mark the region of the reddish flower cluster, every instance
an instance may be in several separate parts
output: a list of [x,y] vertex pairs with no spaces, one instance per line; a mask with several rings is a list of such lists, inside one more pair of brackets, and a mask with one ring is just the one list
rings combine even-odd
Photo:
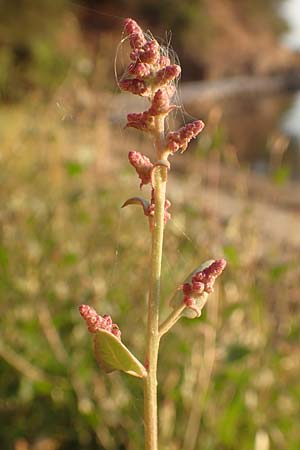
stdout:
[[138,50],[136,49],[132,52],[131,52],[130,56],[133,61],[138,60],[144,63],[151,65],[158,64],[159,66],[161,61],[160,56],[160,49],[159,45],[156,40],[152,40],[148,42],[147,42],[140,48]]
[[148,64],[143,63],[136,61],[136,62],[129,65],[128,68],[128,72],[130,75],[134,75],[138,78],[142,78],[147,77],[150,73],[150,68]]
[[[176,90],[174,80],[180,76],[181,70],[180,66],[173,64],[154,38],[145,37],[143,31],[133,19],[127,18],[125,22],[125,29],[132,50],[130,54],[131,61],[126,72],[119,82],[120,88],[137,95],[148,97],[151,103],[148,110],[138,113],[131,113],[127,115],[127,127],[131,127],[150,134],[155,139],[157,152],[157,163],[153,164],[146,156],[138,152],[129,152],[129,161],[135,169],[141,181],[140,187],[150,182],[153,186],[152,177],[153,167],[159,163],[168,167],[168,156],[179,150],[185,151],[191,139],[196,137],[202,130],[204,126],[203,122],[199,120],[185,126],[176,131],[165,134],[164,127],[164,121],[166,117],[176,106],[170,103]],[[151,201],[147,207],[144,199],[139,199],[125,204],[141,203],[145,213],[150,218],[150,227],[153,227],[153,217],[155,208],[153,190]],[[167,210],[171,204],[166,200],[165,211],[165,224],[171,215]]]
[[181,149],[181,152],[184,152],[192,138],[194,138],[204,129],[204,123],[200,120],[198,120],[188,124],[185,126],[174,132],[170,132],[167,137],[167,146],[169,150],[173,153]]
[[165,116],[172,110],[177,107],[174,105],[170,105],[169,96],[165,89],[158,89],[155,94],[153,98],[151,106],[148,110],[141,113],[131,113],[127,115],[127,127],[132,127],[140,130],[146,132],[155,132],[155,117],[160,115]]
[[149,132],[154,131],[155,127],[154,118],[155,117],[148,112],[150,111],[144,111],[146,112],[138,113],[129,113],[127,116],[127,122],[128,120],[126,127],[132,127],[140,130],[141,131]]
[[133,49],[138,49],[143,47],[147,41],[146,40],[143,32],[136,22],[130,18],[126,18],[124,22],[124,26],[125,30],[130,37],[130,44]]
[[150,93],[150,89],[146,86],[145,82],[137,78],[133,78],[135,79],[127,79],[121,80],[119,81],[119,85],[122,90],[130,92],[136,95],[144,96],[148,96]]
[[213,288],[216,278],[222,273],[226,266],[226,259],[220,259],[212,262],[209,266],[204,269],[200,271],[195,273],[192,278],[191,283],[186,283],[181,286],[184,296],[183,300],[187,307],[194,307],[196,303],[196,299],[203,295],[205,293],[209,294],[213,292]]
[[141,181],[140,185],[140,189],[143,185],[145,185],[151,182],[151,173],[153,166],[153,165],[148,157],[144,155],[139,152],[134,151],[130,151],[128,155],[128,159],[131,164],[135,169]]
[[170,64],[169,58],[161,54],[161,49],[157,41],[154,39],[147,40],[142,30],[136,22],[129,18],[125,20],[125,31],[129,37],[129,42],[132,49],[130,57],[133,62],[129,65],[125,76],[119,82],[121,89],[131,92],[136,95],[145,96],[152,98],[159,87],[166,87],[176,78],[180,75],[181,70],[179,66],[175,64]]
[[166,115],[171,111],[177,107],[174,105],[170,105],[170,96],[168,92],[164,89],[158,89],[155,94],[153,98],[151,107],[148,111],[148,113],[154,116],[161,115]]
[[[130,56],[133,61],[129,66],[125,76],[120,81],[120,88],[137,95],[150,97],[151,103],[150,107],[146,112],[128,114],[127,118],[128,122],[126,126],[135,128],[145,132],[155,134],[155,117],[158,116],[166,117],[176,106],[170,104],[170,99],[173,97],[175,90],[174,80],[180,76],[181,70],[180,66],[170,63],[170,59],[162,53],[158,42],[154,39],[147,40],[144,35],[142,30],[134,20],[129,18],[125,20],[125,30],[129,37],[129,41],[132,49]],[[199,120],[185,126],[174,132],[170,132],[167,136],[165,142],[165,148],[160,150],[161,154],[156,156],[160,159],[167,159],[169,155],[179,150],[185,151],[191,139],[196,137],[202,130],[204,126],[203,122]]]
[[118,326],[112,322],[110,315],[105,315],[102,317],[96,313],[96,311],[88,305],[80,305],[79,310],[81,315],[86,322],[88,329],[91,333],[95,333],[100,330],[104,330],[111,333],[119,339],[121,339],[121,332]]
[[154,85],[157,87],[164,86],[164,85],[169,83],[180,76],[181,72],[181,67],[175,64],[173,64],[165,67],[164,67],[157,72],[155,77],[154,80]]

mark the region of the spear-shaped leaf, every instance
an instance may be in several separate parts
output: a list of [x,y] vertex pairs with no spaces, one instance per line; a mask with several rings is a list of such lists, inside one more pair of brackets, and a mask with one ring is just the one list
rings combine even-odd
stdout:
[[141,378],[145,377],[147,373],[146,369],[118,338],[108,331],[102,330],[98,330],[94,337],[95,354],[98,364],[107,374],[115,370],[121,370],[133,376]]
[[141,197],[133,197],[129,199],[122,205],[122,208],[129,205],[141,205],[144,211],[145,215],[147,215],[147,211],[150,204],[148,201]]

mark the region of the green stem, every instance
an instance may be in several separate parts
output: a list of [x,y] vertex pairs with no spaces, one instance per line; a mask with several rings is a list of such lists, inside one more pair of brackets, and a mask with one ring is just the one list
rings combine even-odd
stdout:
[[[144,412],[145,434],[145,450],[158,450],[158,419],[157,396],[157,368],[159,344],[159,335],[158,331],[159,321],[160,288],[161,280],[161,269],[164,227],[164,211],[167,176],[167,168],[163,166],[156,166],[154,173],[154,192],[155,208],[152,229],[151,268],[149,292],[146,355],[146,366],[148,373],[144,380]],[[157,118],[156,127],[157,133],[155,141],[158,159],[163,146],[164,134],[164,121]]]
[[182,313],[186,307],[187,306],[183,303],[177,308],[163,321],[159,327],[159,339],[171,329],[180,318]]

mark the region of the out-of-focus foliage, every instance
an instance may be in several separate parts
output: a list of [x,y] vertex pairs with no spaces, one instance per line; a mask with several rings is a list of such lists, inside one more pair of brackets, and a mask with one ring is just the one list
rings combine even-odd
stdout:
[[1,67],[0,82],[0,98],[4,100],[14,100],[18,99],[34,87],[38,86],[47,92],[52,91],[62,80],[65,76],[68,65],[68,53],[59,47],[57,36],[59,30],[63,27],[64,1],[60,0],[44,0],[43,2],[19,0],[0,0],[0,63]]
[[[125,165],[127,150],[141,150],[143,141],[130,142],[130,133],[107,121],[105,109],[112,99],[102,89],[115,87],[113,68],[115,51],[121,36],[122,20],[125,16],[134,16],[165,39],[165,30],[173,30],[172,42],[184,63],[182,72],[190,78],[228,74],[228,70],[256,70],[253,51],[257,60],[261,57],[251,38],[264,28],[278,29],[269,13],[277,1],[198,0],[175,3],[168,1],[128,1],[0,0],[0,143],[0,321],[0,447],[6,450],[136,450],[143,447],[142,388],[140,380],[118,373],[106,375],[97,366],[92,349],[92,340],[78,312],[78,304],[89,303],[102,314],[109,313],[120,326],[125,344],[143,362],[145,316],[150,242],[146,220],[137,207],[120,210],[120,205],[138,189],[134,171]],[[162,342],[159,370],[160,430],[162,448],[170,450],[252,450],[267,442],[272,450],[299,450],[299,292],[299,269],[298,254],[293,247],[272,237],[271,226],[273,217],[269,215],[270,231],[264,236],[253,218],[251,196],[240,206],[239,201],[250,187],[236,182],[235,190],[227,195],[237,199],[238,206],[225,215],[214,214],[214,207],[223,212],[227,201],[218,185],[224,177],[220,161],[232,164],[235,175],[239,172],[239,158],[230,145],[230,133],[220,118],[207,126],[200,145],[194,149],[192,164],[185,154],[178,172],[174,168],[170,175],[170,196],[173,220],[167,226],[163,280],[163,317],[169,311],[167,300],[189,272],[203,260],[225,255],[229,264],[201,320],[183,320]],[[238,56],[237,46],[228,51],[228,41],[235,45],[241,42],[232,33],[235,17],[248,25],[248,39],[240,52],[245,56],[238,67],[229,59]],[[285,142],[273,145],[273,177],[277,183],[285,183],[289,174],[281,165]],[[253,134],[259,135],[257,126],[253,133],[247,123],[258,111],[249,109],[244,126],[237,127],[235,117],[231,118],[241,144],[248,130],[253,148]],[[215,169],[210,184],[206,185],[207,169],[202,159],[204,152]],[[211,182],[220,197],[212,197]],[[17,105],[9,104],[13,100],[23,100]]]
[[[92,340],[77,310],[79,303],[89,303],[102,313],[109,313],[120,326],[125,344],[142,360],[143,356],[149,245],[147,222],[138,208],[118,209],[123,201],[136,192],[137,184],[133,171],[124,164],[130,143],[99,115],[93,126],[84,121],[75,122],[73,116],[57,117],[57,110],[27,105],[28,116],[24,118],[21,107],[1,110],[1,170],[0,311],[2,319],[0,341],[1,368],[0,441],[6,450],[48,445],[58,449],[135,449],[143,447],[142,388],[140,380],[118,373],[107,375],[97,367],[92,350]],[[181,177],[172,170],[170,192],[173,220],[168,224],[165,245],[163,296],[163,316],[168,310],[167,300],[193,267],[210,257],[226,256],[229,264],[216,293],[208,303],[208,309],[200,320],[183,320],[171,334],[163,339],[159,369],[161,447],[177,450],[196,448],[213,449],[253,449],[255,439],[267,439],[274,450],[297,449],[300,437],[298,425],[299,371],[298,344],[300,335],[299,320],[299,269],[296,252],[269,238],[268,242],[260,235],[251,215],[251,202],[222,222],[204,206],[203,197],[209,194],[199,182],[199,168],[194,157],[192,167],[185,158]]]

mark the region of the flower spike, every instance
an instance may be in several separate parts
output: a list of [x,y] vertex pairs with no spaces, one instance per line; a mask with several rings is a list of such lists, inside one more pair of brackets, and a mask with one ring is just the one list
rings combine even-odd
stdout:
[[182,154],[186,149],[191,139],[196,137],[203,129],[205,125],[201,120],[198,120],[188,124],[177,131],[169,133],[167,137],[167,146],[169,150],[174,153],[180,149]]
[[127,34],[129,35],[130,39],[130,44],[133,49],[135,49],[142,48],[145,44],[147,42],[144,36],[144,34],[137,22],[130,18],[126,18],[124,22],[124,27]]
[[226,260],[224,259],[210,261],[208,267],[205,263],[205,267],[195,273],[192,277],[191,282],[187,282],[182,285],[180,289],[182,290],[183,294],[183,303],[189,308],[195,312],[197,317],[201,316],[201,311],[207,300],[208,294],[213,293],[213,287],[217,277],[222,273],[226,266]]
[[192,139],[197,137],[204,127],[204,123],[199,119],[174,131],[166,132],[165,122],[169,113],[177,107],[171,102],[176,90],[176,80],[181,76],[181,67],[169,59],[169,54],[149,33],[145,34],[140,26],[132,18],[127,18],[124,23],[124,31],[127,36],[122,41],[128,40],[130,47],[130,63],[119,81],[120,89],[149,99],[148,109],[143,112],[127,114],[127,127],[131,127],[147,133],[152,138],[155,151],[155,160],[137,151],[130,151],[128,155],[129,162],[134,168],[140,180],[140,188],[147,184],[151,186],[151,198],[147,200],[141,197],[131,197],[121,206],[136,205],[142,207],[144,215],[148,217],[151,236],[150,276],[146,336],[145,366],[130,352],[121,340],[121,333],[118,325],[114,324],[109,315],[100,316],[94,309],[87,305],[81,305],[79,309],[81,315],[86,322],[89,331],[94,334],[94,349],[99,366],[107,373],[118,370],[143,379],[144,385],[145,439],[146,447],[155,449],[159,448],[157,436],[158,425],[157,414],[157,366],[160,338],[183,316],[191,318],[199,317],[210,293],[213,292],[215,282],[226,266],[226,261],[222,259],[207,261],[195,270],[176,291],[170,302],[173,310],[165,320],[160,323],[161,279],[163,255],[163,241],[165,225],[171,217],[169,210],[171,203],[166,197],[168,176],[170,168],[169,156],[177,152],[183,153]]
[[153,116],[147,111],[140,113],[131,113],[127,115],[127,119],[128,121],[126,125],[126,127],[132,127],[145,132],[153,132],[154,130],[154,116]]
[[86,322],[89,331],[93,334],[100,330],[104,330],[111,333],[119,339],[121,339],[121,332],[117,324],[112,323],[112,319],[109,315],[105,315],[102,317],[96,313],[94,309],[88,305],[83,305],[79,306],[79,311],[81,315]]
[[145,82],[137,78],[133,78],[135,79],[124,79],[119,81],[119,85],[122,90],[130,92],[133,94],[143,96],[148,96],[150,92],[145,83]]
[[134,151],[130,151],[132,152],[129,152],[128,157],[130,163],[135,169],[141,181],[140,188],[142,188],[142,186],[147,184],[151,182],[151,176],[153,165],[148,157],[144,155],[139,152]]

